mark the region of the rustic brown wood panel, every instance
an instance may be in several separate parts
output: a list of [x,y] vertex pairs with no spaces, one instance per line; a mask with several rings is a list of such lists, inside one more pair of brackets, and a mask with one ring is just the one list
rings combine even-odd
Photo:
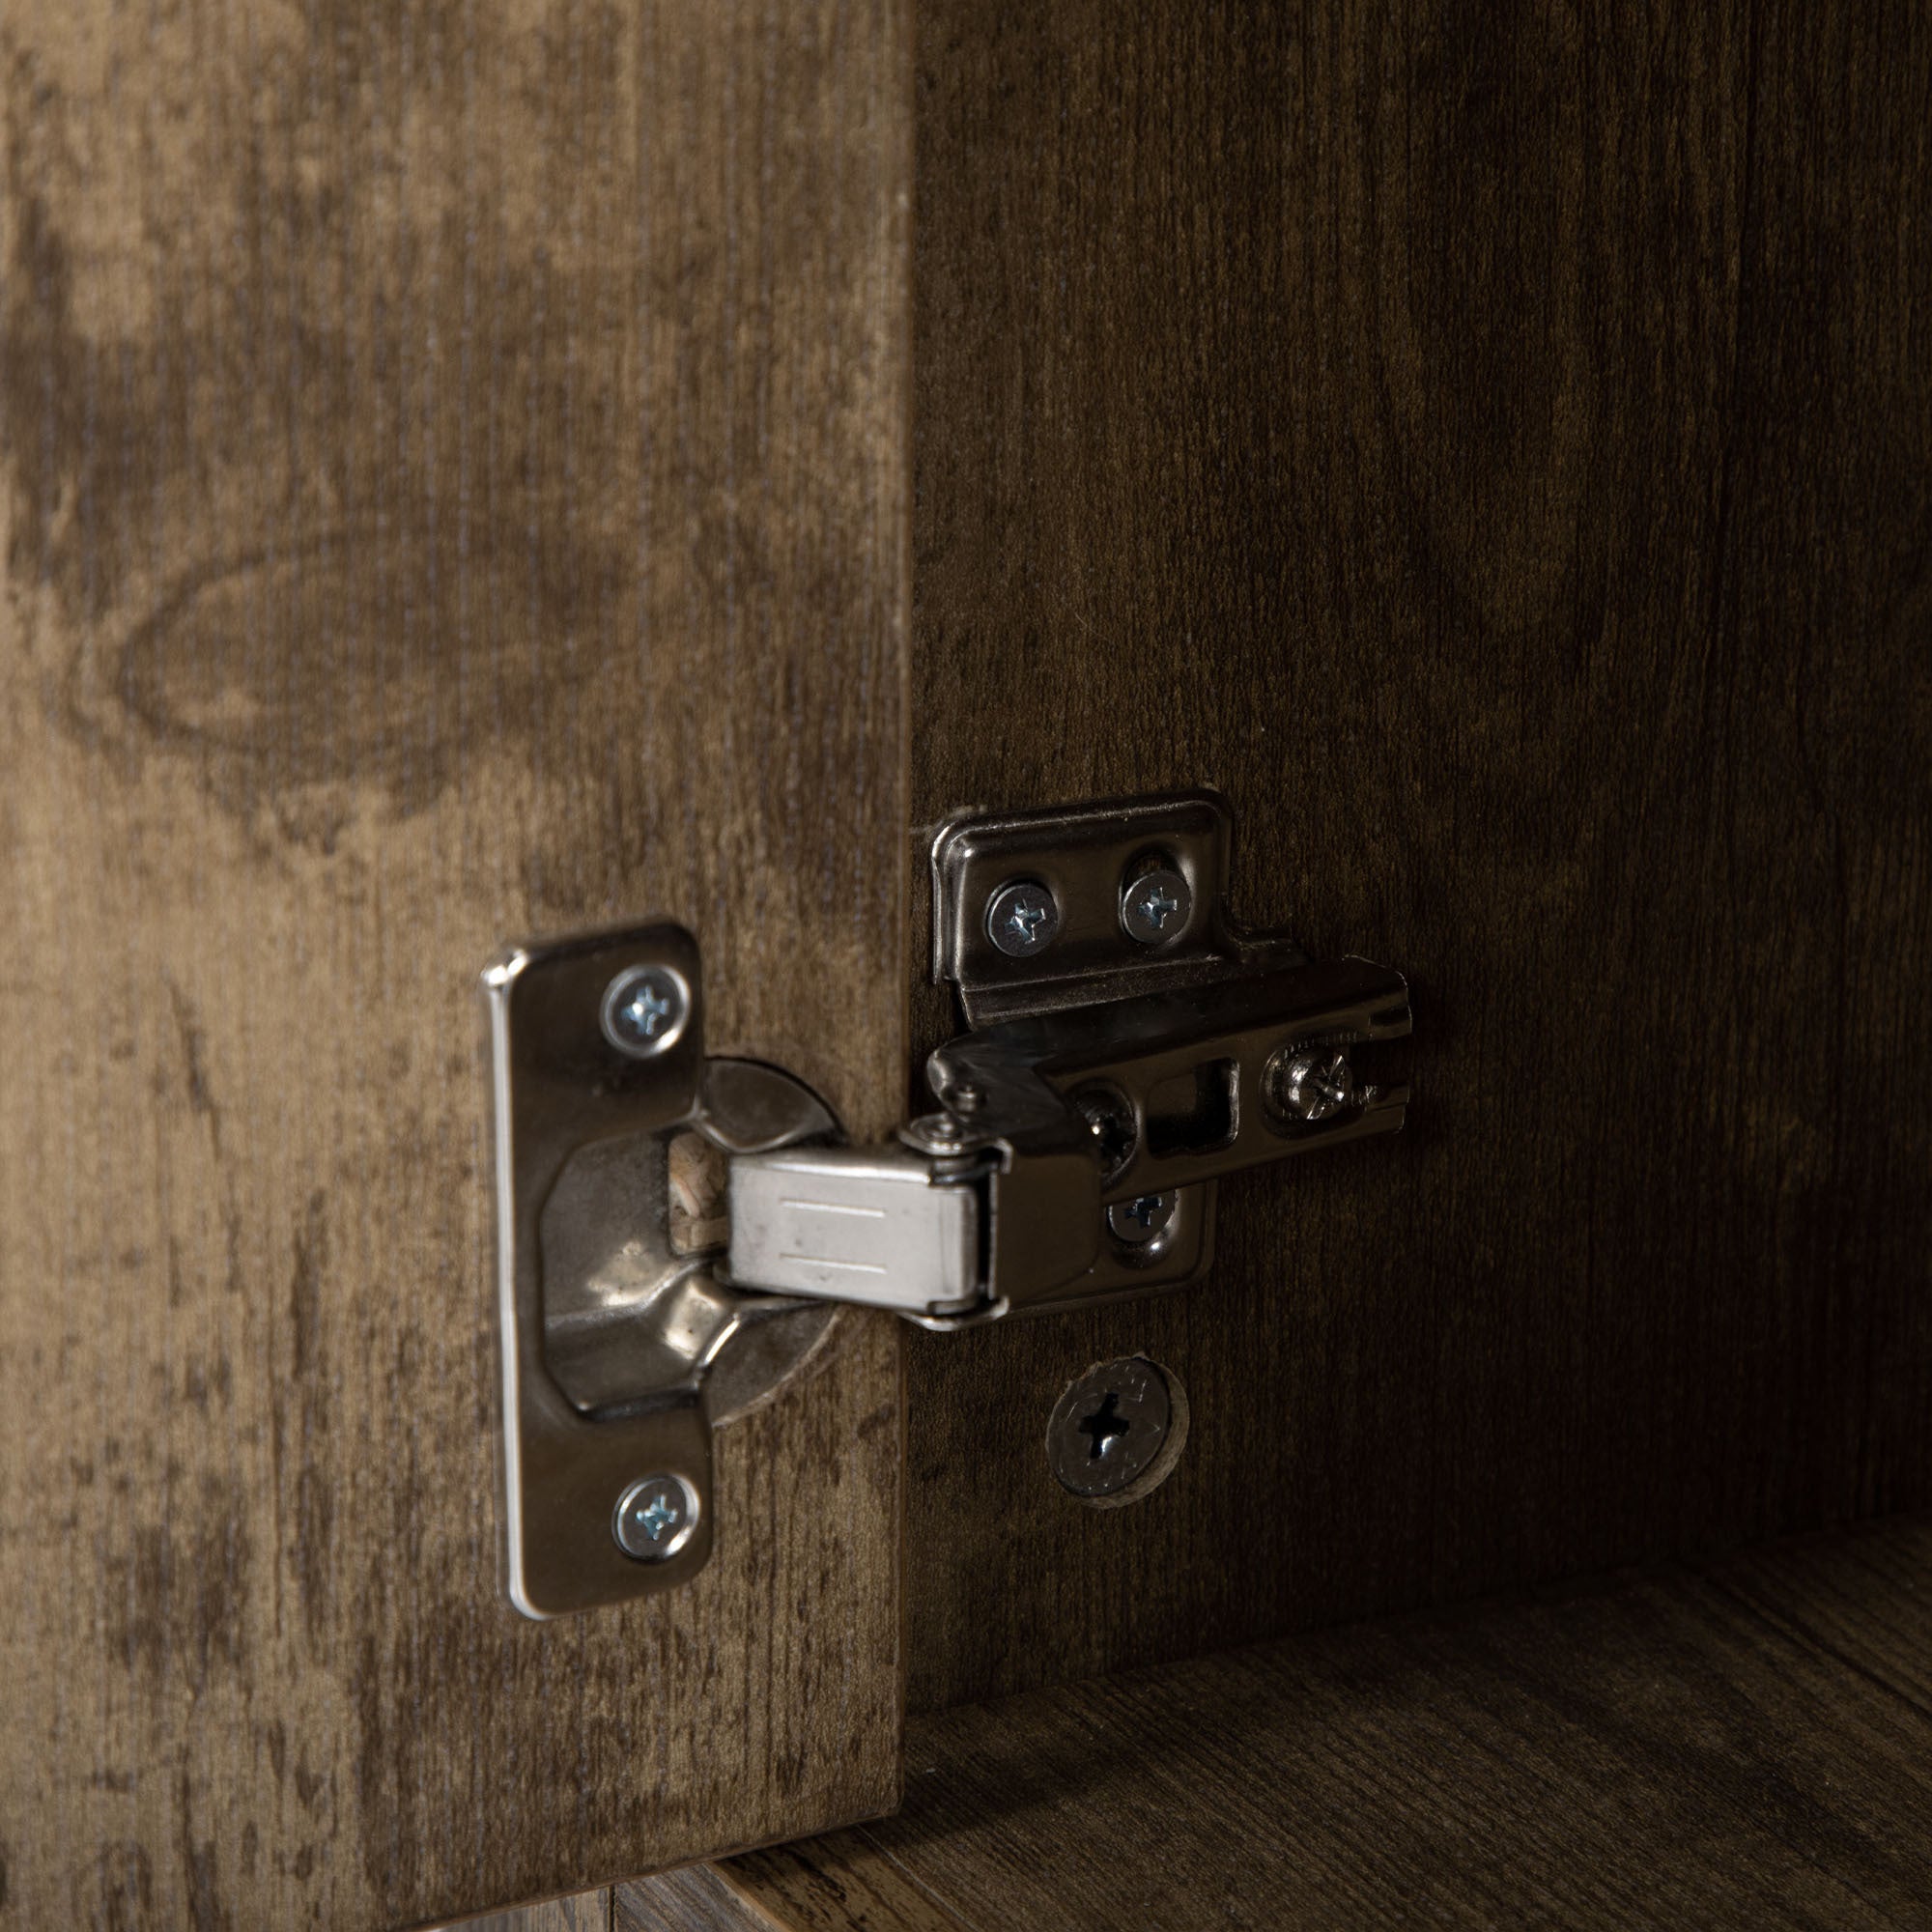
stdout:
[[[772,1849],[714,1867],[735,1897],[755,1905],[780,1932],[973,1932],[973,1927],[926,1886],[914,1861],[895,1858],[854,1831]],[[615,1894],[620,1906],[653,1882],[619,1887]]]
[[614,1925],[614,1892],[607,1888],[515,1910],[469,1918],[449,1932],[619,1932]]
[[504,1914],[468,1920],[450,1932],[774,1932],[780,1923],[732,1883],[721,1866],[694,1863],[672,1871]]
[[[1549,5],[999,8],[941,0],[920,15],[915,241],[915,815],[1214,782],[1238,813],[1237,907],[1327,953],[1365,952],[1413,976],[1417,1100],[1406,1137],[1225,1188],[1220,1259],[1208,1284],[1166,1302],[910,1342],[909,1594],[914,1703],[929,1707],[1271,1633],[1932,1501],[1932,1032],[1922,983],[1932,946],[1932,40],[1922,9],[1730,4],[1579,13]],[[1174,1481],[1139,1508],[1098,1514],[1056,1490],[1039,1449],[1050,1403],[1090,1362],[1142,1350],[1172,1366],[1189,1392],[1193,1433]]]
[[630,1882],[611,1891],[612,1932],[783,1932],[783,1922],[747,1896],[719,1866],[694,1865],[662,1876]]
[[1113,1924],[1147,1932],[1390,1926],[1916,1928],[1932,1920],[1932,1524],[1919,1519],[1774,1548],[1696,1573],[1657,1575],[1285,1640],[1149,1673],[1065,1687],[916,1719],[908,1731],[906,1808],[895,1818],[732,1861],[722,1871],[791,1932],[1083,1931]]
[[908,38],[897,0],[736,5],[115,6],[33,0],[0,20],[0,886],[14,935],[0,987],[6,1105],[0,1115],[0,1538],[5,1566],[0,1851],[10,1923],[120,1926],[397,1925],[506,1904],[889,1807],[897,1790],[899,1403],[895,1331],[852,1319],[819,1375],[724,1435],[717,1556],[686,1595],[539,1628],[510,1614],[497,1578],[495,1353],[474,973],[501,938],[660,910],[688,920],[708,951],[713,1050],[771,1053],[821,1088],[861,1133],[895,1119],[902,1092]]

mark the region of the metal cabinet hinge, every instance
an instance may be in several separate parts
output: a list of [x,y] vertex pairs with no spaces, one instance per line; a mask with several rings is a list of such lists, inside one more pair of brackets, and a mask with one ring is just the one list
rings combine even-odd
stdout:
[[836,1302],[882,1307],[941,1330],[1179,1286],[1208,1265],[1221,1177],[1400,1127],[1409,1094],[1397,1054],[1412,1024],[1405,980],[1366,960],[1312,961],[1286,936],[1243,930],[1225,912],[1231,824],[1225,803],[1205,791],[1162,798],[950,821],[932,838],[933,977],[953,986],[967,1029],[928,1056],[925,1079],[938,1104],[885,1146],[846,1147],[823,1102],[778,1067],[704,1056],[701,960],[692,934],[666,922],[515,948],[485,974],[494,1080],[511,1597],[533,1616],[631,1597],[689,1577],[709,1553],[711,1426],[786,1376],[812,1349]]

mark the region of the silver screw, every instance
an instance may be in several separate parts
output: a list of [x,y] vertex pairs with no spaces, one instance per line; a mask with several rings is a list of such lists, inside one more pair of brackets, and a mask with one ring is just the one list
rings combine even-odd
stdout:
[[1164,867],[1130,878],[1123,888],[1121,903],[1121,923],[1130,937],[1145,945],[1157,945],[1175,936],[1186,926],[1191,911],[1191,892],[1183,875],[1172,868]]
[[1108,1226],[1116,1237],[1129,1245],[1138,1247],[1151,1245],[1160,1237],[1171,1222],[1176,1207],[1176,1195],[1170,1191],[1143,1195],[1110,1205],[1107,1209]]
[[1046,1445],[1050,1469],[1063,1488],[1087,1500],[1117,1496],[1148,1476],[1168,1440],[1175,1408],[1164,1372],[1142,1356],[1096,1365],[1071,1384],[1056,1404],[1048,1424]]
[[1003,886],[988,902],[985,924],[988,936],[997,949],[1010,957],[1030,957],[1042,952],[1058,934],[1061,911],[1050,890],[1034,881],[1015,881]]
[[966,1146],[966,1136],[960,1121],[951,1114],[942,1112],[920,1116],[899,1129],[899,1140],[921,1151],[946,1155],[959,1152]]
[[644,1562],[664,1561],[677,1554],[689,1542],[696,1526],[700,1507],[696,1491],[679,1475],[654,1474],[633,1482],[619,1497],[612,1518],[612,1536],[626,1556]]
[[1139,1130],[1135,1109],[1122,1093],[1109,1083],[1097,1083],[1071,1095],[1071,1103],[1089,1124],[1104,1178],[1109,1180],[1123,1170],[1138,1146]]
[[603,999],[601,1016],[603,1031],[611,1045],[629,1057],[646,1060],[663,1052],[682,1035],[690,1012],[690,991],[682,976],[669,968],[652,964],[627,968],[611,980]]
[[1283,1112],[1311,1124],[1350,1106],[1357,1098],[1354,1078],[1346,1051],[1329,1047],[1284,1048],[1270,1067],[1267,1084]]

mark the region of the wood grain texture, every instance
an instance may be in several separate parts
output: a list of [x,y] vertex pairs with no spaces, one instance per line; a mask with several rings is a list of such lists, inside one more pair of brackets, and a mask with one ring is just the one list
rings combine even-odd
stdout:
[[614,1892],[607,1887],[574,1896],[469,1918],[448,1932],[619,1932],[614,1923]]
[[611,1890],[612,1932],[782,1932],[782,1925],[715,1865],[694,1865],[656,1877],[627,1883]]
[[896,1119],[902,1092],[908,38],[898,4],[509,4],[126,7],[32,0],[0,20],[0,887],[15,936],[0,983],[0,1513],[9,1719],[0,1764],[0,1891],[10,1924],[216,1927],[419,1924],[884,1809],[897,1792],[899,1400],[895,1331],[853,1318],[820,1374],[723,1435],[717,1555],[688,1594],[538,1628],[510,1613],[498,1581],[495,1348],[474,974],[503,938],[658,911],[685,919],[706,947],[711,1047],[782,1060],[867,1134]]
[[[770,1923],[784,1932],[975,1932],[973,1927],[931,1890],[914,1862],[895,1856],[855,1830],[749,1855],[715,1867],[736,1895],[755,1903]],[[627,1886],[616,1889],[620,1902],[638,1888]]]
[[[1922,9],[1815,10],[1765,1],[1580,14],[1553,5],[995,8],[940,0],[920,15],[915,262],[914,813],[1216,783],[1237,812],[1236,911],[1412,976],[1417,1097],[1406,1136],[1224,1187],[1219,1260],[1207,1284],[1171,1300],[909,1342],[911,1696],[926,1708],[1336,1620],[1932,1501],[1932,1022],[1921,987],[1932,946],[1932,37]],[[1179,1374],[1194,1419],[1179,1473],[1146,1505],[1101,1515],[1058,1491],[1040,1452],[1050,1404],[1088,1364],[1137,1351]],[[930,1039],[947,1018],[923,991],[914,1029]]]
[[1064,1932],[1114,1925],[1149,1932],[1383,1926],[1833,1928],[1918,1927],[1932,1921],[1932,1524],[1920,1519],[1777,1547],[1714,1566],[1287,1639],[1170,1668],[1056,1689],[916,1719],[909,1729],[907,1804],[896,1818],[732,1861],[724,1871],[791,1932]]

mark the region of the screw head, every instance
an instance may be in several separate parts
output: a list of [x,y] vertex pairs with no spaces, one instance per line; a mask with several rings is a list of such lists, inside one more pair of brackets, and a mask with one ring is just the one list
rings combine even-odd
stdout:
[[1150,1490],[1166,1471],[1146,1482],[1168,1441],[1175,1411],[1169,1384],[1161,1369],[1142,1356],[1096,1365],[1067,1387],[1050,1414],[1046,1441],[1049,1465],[1057,1481],[1074,1495],[1090,1500],[1121,1496],[1139,1483]]
[[1123,1170],[1139,1145],[1139,1127],[1133,1104],[1112,1083],[1096,1083],[1073,1094],[1070,1102],[1089,1123],[1105,1179],[1110,1179]]
[[1133,1247],[1149,1247],[1158,1240],[1169,1227],[1177,1203],[1175,1192],[1165,1191],[1142,1195],[1109,1205],[1106,1211],[1108,1227],[1116,1238]]
[[1185,928],[1191,913],[1191,891],[1183,875],[1170,867],[1162,867],[1130,877],[1122,890],[1120,916],[1122,927],[1136,942],[1151,946],[1164,943]]
[[988,937],[997,949],[1009,956],[1022,958],[1034,956],[1045,950],[1058,933],[1061,918],[1059,906],[1050,890],[1035,881],[1013,881],[1000,888],[988,902],[985,921]]
[[660,1473],[641,1478],[628,1486],[617,1500],[612,1519],[612,1536],[623,1553],[639,1562],[667,1561],[685,1548],[696,1528],[700,1505],[695,1489],[681,1476]]
[[1353,1105],[1357,1096],[1353,1073],[1346,1051],[1336,1047],[1287,1047],[1279,1051],[1270,1064],[1264,1087],[1279,1111],[1291,1119],[1309,1123],[1317,1122]]
[[898,1137],[902,1143],[923,1152],[949,1155],[960,1152],[966,1147],[967,1137],[961,1122],[951,1113],[940,1112],[919,1116],[898,1129]]
[[611,1045],[630,1058],[648,1059],[663,1053],[682,1036],[691,1009],[690,989],[681,974],[662,965],[639,965],[625,969],[614,977],[605,991],[601,1011],[602,1030]]

